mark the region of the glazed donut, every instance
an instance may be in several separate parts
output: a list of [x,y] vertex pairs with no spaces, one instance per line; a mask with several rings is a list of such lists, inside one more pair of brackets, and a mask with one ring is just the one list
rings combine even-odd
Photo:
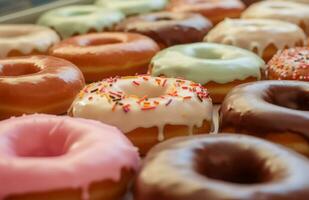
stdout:
[[133,15],[145,14],[146,13],[163,10],[167,4],[168,0],[111,0],[96,0],[96,4],[105,8],[114,9],[122,11],[124,14],[128,16]]
[[198,13],[204,16],[210,20],[213,24],[216,24],[228,17],[229,18],[236,18],[240,17],[241,12],[245,9],[245,5],[239,0],[170,0],[170,4],[166,7],[168,11],[177,12],[189,12]]
[[37,113],[64,114],[70,106],[75,97],[84,86],[84,79],[79,69],[70,62],[57,58],[46,56],[32,56],[28,57],[17,57],[4,59],[0,60],[0,119],[5,119],[10,117],[24,114]]
[[0,176],[1,180],[0,185],[0,199],[9,200],[56,200],[89,200],[98,199],[102,200],[121,199],[124,195],[128,186],[139,166],[139,159],[137,151],[124,135],[116,128],[95,121],[82,119],[75,119],[63,116],[41,115],[31,115],[12,119],[1,121],[0,126],[1,131],[0,138],[1,141],[0,146]]
[[174,46],[160,52],[152,59],[149,71],[152,76],[179,77],[202,84],[206,88],[207,88],[214,103],[221,103],[228,92],[230,90],[237,85],[261,79],[261,71],[265,64],[264,61],[254,54],[246,50],[231,46],[211,43],[196,43],[194,44]]
[[267,65],[266,70],[266,75],[267,79],[280,80],[292,80],[309,81],[309,49],[308,47],[304,47],[302,48],[293,48],[278,52],[270,61]]
[[289,48],[297,46],[304,46],[306,42],[306,36],[304,32],[297,26],[293,24],[281,21],[276,20],[258,19],[226,19],[210,31],[205,38],[205,41],[226,44],[240,47],[254,52],[264,59],[267,62],[275,55],[277,51],[285,48]]
[[300,81],[263,81],[240,86],[231,91],[222,104],[220,114],[220,129],[222,132],[235,133],[240,133],[252,135],[285,145],[309,157],[309,131],[309,83]]
[[309,5],[299,3],[295,2],[283,1],[262,1],[252,5],[242,13],[242,18],[246,18],[267,19],[273,19],[280,20],[288,22],[293,23],[301,27],[308,36],[309,36]]
[[150,148],[159,142],[165,139],[181,135],[209,133],[211,129],[212,121],[212,104],[207,92],[201,85],[185,80],[177,79],[157,78],[144,75],[143,76],[115,78],[108,79],[86,86],[73,103],[68,115],[75,117],[79,117],[93,119],[116,126],[127,135],[134,145],[138,147],[143,156]]
[[50,51],[50,55],[68,60],[70,61],[79,67],[83,73],[87,82],[98,81],[108,77],[126,75],[134,75],[137,73],[143,74],[147,72],[148,65],[152,57],[159,51],[159,47],[154,41],[147,37],[142,35],[131,33],[97,33],[78,36],[64,40],[51,48]]
[[32,25],[0,25],[0,58],[10,57],[17,56],[22,56],[40,54],[47,54],[49,47],[56,43],[60,40],[58,35],[52,30],[48,28],[42,26]]
[[235,135],[215,134],[217,135],[200,136],[172,139],[157,146],[150,151],[143,163],[143,167],[137,179],[135,187],[135,200],[227,200],[307,200],[309,195],[309,174],[308,176],[309,165],[306,158],[285,148],[257,138],[246,136]]
[[62,38],[67,38],[76,35],[80,35],[85,34],[91,32],[101,32],[106,30],[110,30],[125,17],[121,11],[105,9],[97,6],[85,5],[79,5],[77,6],[69,6],[55,9],[47,12],[42,15],[38,20],[38,24],[50,27],[54,29],[59,33]]
[[152,38],[163,48],[179,44],[192,43],[197,42],[201,42],[203,38],[212,27],[211,22],[199,14],[185,13],[157,12],[159,13],[154,13],[145,15],[141,15],[136,17],[132,17],[126,20],[125,20],[116,27],[116,31],[133,32],[142,34]]

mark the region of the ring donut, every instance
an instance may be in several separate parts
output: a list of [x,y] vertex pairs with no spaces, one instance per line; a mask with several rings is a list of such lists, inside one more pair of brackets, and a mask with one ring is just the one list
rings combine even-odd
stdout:
[[266,77],[267,79],[276,80],[290,80],[309,81],[309,47],[305,47],[301,48],[293,48],[281,51],[278,52],[268,63],[266,69]]
[[306,158],[285,148],[257,138],[247,136],[235,135],[215,134],[217,135],[198,136],[173,139],[160,144],[151,150],[144,161],[142,169],[137,179],[135,186],[135,200],[211,200],[289,200],[293,199],[302,200],[306,200],[309,195],[309,164]]
[[[212,25],[210,21],[199,14],[187,13],[158,12],[156,13],[141,15],[136,17],[132,17],[125,20],[116,26],[116,31],[133,32],[142,34],[147,36],[153,39],[158,43],[161,48],[163,48],[179,44],[192,43],[197,42],[201,42],[203,38],[212,27]],[[183,36],[186,35],[186,37]]]
[[309,131],[309,83],[300,81],[262,81],[256,83],[241,85],[229,93],[222,104],[220,114],[220,129],[222,132],[233,133],[239,133],[252,135],[285,145],[309,157]]
[[34,55],[43,54],[48,54],[48,50],[53,44],[58,43],[60,39],[56,32],[46,27],[35,25],[0,25],[0,58],[20,56]]
[[124,195],[130,182],[139,167],[139,159],[137,151],[124,135],[116,128],[95,121],[82,119],[75,119],[68,117],[36,114],[4,120],[0,122],[0,127],[1,131],[0,138],[0,179],[0,199],[9,200],[19,200],[24,199],[39,200],[43,200],[98,199],[102,200],[121,199]]
[[147,37],[142,35],[131,33],[110,33],[96,33],[73,37],[65,40],[52,47],[50,51],[50,55],[68,60],[80,68],[84,75],[87,82],[99,81],[105,78],[116,76],[142,74],[147,72],[148,65],[152,57],[159,51],[159,47],[154,41]]
[[260,80],[261,76],[261,71],[264,66],[264,61],[254,54],[246,50],[236,47],[212,43],[196,43],[194,44],[180,45],[168,48],[160,52],[152,59],[149,71],[152,76],[179,77],[201,84],[208,90],[214,103],[221,103],[228,92],[237,85],[244,83]]
[[0,60],[0,119],[3,119],[24,114],[37,113],[64,114],[70,106],[75,97],[84,86],[84,79],[79,69],[70,62],[60,59],[48,56],[31,56],[29,57],[18,57],[8,58]]
[[178,79],[157,78],[144,75],[143,76],[114,78],[103,80],[103,81],[91,84],[85,87],[73,103],[69,113],[73,117],[87,118],[97,120],[117,127],[126,134],[129,139],[140,149],[140,153],[143,155],[153,146],[159,142],[175,136],[209,133],[211,129],[212,121],[212,103],[206,90],[198,84],[189,81]]

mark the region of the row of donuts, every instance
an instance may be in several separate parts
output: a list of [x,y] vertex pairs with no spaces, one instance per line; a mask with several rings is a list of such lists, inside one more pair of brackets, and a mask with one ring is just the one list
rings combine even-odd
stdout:
[[[256,55],[240,48],[216,44],[201,43],[172,47],[157,54],[150,64],[149,71],[158,70],[157,78],[145,75],[108,78],[88,85],[79,92],[84,84],[83,76],[79,69],[85,74],[85,70],[69,58],[75,55],[81,63],[91,61],[84,66],[92,71],[98,67],[93,67],[99,60],[93,59],[93,55],[81,56],[80,53],[91,52],[98,55],[98,49],[93,47],[104,46],[103,52],[109,53],[101,60],[109,60],[105,67],[118,67],[122,57],[128,59],[127,55],[135,56],[132,62],[141,60],[145,56],[148,62],[142,63],[145,71],[150,60],[159,49],[153,41],[141,35],[130,34],[111,33],[104,37],[94,34],[68,39],[66,44],[54,46],[53,51],[58,46],[60,53],[70,53],[67,58],[77,66],[59,58],[39,56],[4,59],[1,64],[1,81],[9,85],[0,93],[13,97],[6,103],[17,102],[25,106],[22,113],[49,112],[44,110],[50,107],[55,107],[66,99],[65,108],[75,99],[68,113],[72,116],[93,119],[118,127],[144,154],[159,141],[178,136],[207,133],[211,132],[212,116],[212,101],[202,81],[196,83],[179,78],[166,78],[161,76],[179,77],[178,72],[183,76],[202,78],[210,73],[221,81],[234,74],[242,77],[248,74],[258,80],[261,76],[260,71],[265,63]],[[121,199],[129,182],[138,170],[139,160],[137,152],[126,138],[118,130],[98,122],[83,119],[42,115],[29,115],[0,122],[1,138],[0,148],[2,163],[0,173],[1,182],[0,199],[48,199],[52,197],[59,199]],[[206,198],[219,199],[306,199],[308,195],[307,161],[296,153],[252,137],[231,135],[188,137],[169,141],[154,148],[148,156],[135,184],[135,199],[140,200],[190,199],[201,200]],[[308,156],[307,136],[308,124],[308,83],[297,81],[262,81],[237,87],[226,97],[221,110],[220,131],[237,132],[265,138],[291,147]],[[280,68],[290,67],[300,69],[305,75],[308,68],[308,49],[291,49],[279,54],[270,63],[279,64]],[[3,108],[17,111],[21,106],[4,104]],[[218,67],[234,68],[235,72],[215,71]],[[39,101],[41,107],[39,111],[31,110]],[[183,68],[174,71],[176,61]],[[196,71],[188,70],[193,67],[200,66]],[[167,67],[167,71],[163,73],[159,70]],[[128,46],[116,46],[119,42]],[[33,90],[36,84],[43,86]],[[48,99],[36,99],[48,95]],[[78,45],[86,48],[74,49]],[[117,74],[122,72],[127,67],[123,67]],[[68,96],[58,96],[67,92]],[[136,42],[144,45],[136,46]],[[57,98],[50,97],[57,94]]]

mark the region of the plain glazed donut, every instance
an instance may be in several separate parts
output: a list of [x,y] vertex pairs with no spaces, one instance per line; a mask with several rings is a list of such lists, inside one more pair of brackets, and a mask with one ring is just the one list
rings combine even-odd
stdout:
[[166,7],[168,11],[177,12],[185,12],[198,13],[204,16],[210,20],[213,24],[217,24],[218,23],[226,18],[238,18],[243,10],[245,9],[245,5],[239,0],[170,0],[170,4]]
[[275,55],[278,50],[280,50],[297,46],[304,46],[306,43],[306,36],[304,32],[297,26],[293,24],[281,21],[276,20],[262,19],[226,19],[213,28],[205,37],[205,41],[210,42],[226,44],[240,47],[254,52],[264,59],[266,63]]
[[293,48],[278,52],[270,61],[267,65],[266,70],[266,75],[267,79],[278,80],[292,80],[309,81],[309,47],[305,47],[301,48]]
[[189,81],[178,79],[157,78],[144,75],[143,76],[106,79],[101,82],[94,83],[85,87],[73,103],[69,113],[72,116],[93,119],[116,126],[126,134],[133,144],[139,148],[142,155],[145,155],[150,148],[159,142],[172,137],[196,134],[209,133],[212,125],[212,103],[206,90],[198,84]]
[[250,84],[241,85],[230,92],[222,104],[220,114],[220,129],[222,132],[233,133],[239,133],[252,135],[285,145],[309,157],[309,131],[309,83],[300,81],[263,81]]
[[79,5],[75,6],[70,6],[58,8],[49,11],[43,14],[38,20],[38,24],[50,27],[58,32],[62,38],[67,38],[76,35],[81,35],[92,32],[100,32],[113,29],[112,28],[119,22],[125,18],[122,12],[115,10],[105,9],[97,6],[87,5]]
[[258,19],[271,19],[280,20],[288,22],[293,23],[301,27],[308,36],[309,36],[309,5],[301,3],[298,3],[293,0],[293,2],[291,1],[285,1],[279,0],[281,1],[263,1],[253,4],[242,13],[242,18],[247,18],[247,19],[251,18]]
[[159,47],[154,41],[147,37],[142,35],[131,33],[96,33],[73,37],[65,40],[52,47],[50,51],[50,55],[62,58],[72,62],[80,68],[84,75],[87,82],[99,81],[105,78],[116,76],[142,74],[146,73],[148,65],[152,57],[159,51]]
[[309,174],[308,176],[309,165],[306,158],[285,148],[257,138],[247,136],[218,134],[219,135],[196,136],[192,137],[172,139],[157,146],[149,152],[143,164],[142,170],[138,176],[135,187],[135,200],[248,200],[307,200],[309,195]]
[[122,22],[116,27],[116,31],[133,32],[142,34],[147,36],[153,39],[158,43],[161,48],[163,48],[179,44],[192,43],[197,42],[201,42],[205,36],[212,27],[211,22],[199,14],[187,13],[157,12],[159,13],[155,13],[133,17],[127,19]]
[[79,69],[70,62],[60,59],[48,56],[32,56],[28,57],[14,57],[0,60],[0,119],[3,119],[24,114],[36,113],[65,114],[75,97],[84,86],[84,79]]
[[168,48],[160,52],[152,59],[149,70],[151,75],[156,76],[162,76],[175,78],[180,77],[201,84],[206,88],[207,88],[214,103],[221,103],[228,92],[237,85],[253,81],[260,80],[262,68],[264,67],[264,61],[254,54],[249,51],[236,47],[211,43],[194,43],[196,44],[180,45]]
[[139,158],[136,150],[126,137],[116,128],[95,121],[82,119],[74,119],[69,117],[46,115],[30,115],[11,119],[0,122],[0,128],[1,132],[0,137],[1,142],[0,145],[0,199],[7,200],[95,200],[120,200],[126,192],[127,188],[139,166]]
[[33,55],[38,54],[47,54],[49,47],[56,43],[60,40],[56,32],[48,28],[42,26],[32,25],[0,25],[0,58],[19,56]]
[[164,9],[168,1],[169,0],[96,0],[96,4],[105,8],[119,10],[128,16],[143,14],[161,10]]

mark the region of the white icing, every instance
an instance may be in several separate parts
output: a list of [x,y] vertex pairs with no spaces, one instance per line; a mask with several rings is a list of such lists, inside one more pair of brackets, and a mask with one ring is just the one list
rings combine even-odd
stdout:
[[236,80],[243,80],[250,77],[255,77],[260,80],[260,70],[265,65],[264,61],[254,54],[246,50],[231,46],[211,43],[194,43],[196,44],[182,45],[171,47],[160,52],[152,59],[151,64],[152,68],[151,73],[154,76],[158,76],[163,75],[169,77],[183,77],[188,80],[203,84],[203,85],[211,81],[224,84]]
[[[189,81],[182,81],[183,83],[178,86],[177,79],[155,78],[148,76],[117,79],[117,81],[110,86],[108,82],[104,81],[92,84],[86,87],[73,103],[71,112],[74,117],[79,117],[93,119],[116,126],[125,133],[132,131],[138,128],[145,128],[158,127],[158,141],[164,140],[164,129],[165,125],[187,125],[189,129],[189,135],[194,127],[201,127],[205,120],[212,122],[212,102],[210,98],[204,97],[202,101],[197,97],[197,92],[201,92],[206,95],[206,90],[199,86],[197,87],[195,92],[183,89],[182,87],[186,87],[190,88],[193,83]],[[120,102],[124,105],[130,104],[130,111],[126,112],[118,104],[113,111],[115,103],[105,95],[111,92],[116,93],[120,91],[127,96]],[[138,103],[139,99],[146,95],[149,97],[150,107],[155,105],[155,109],[147,110],[142,110],[145,101]],[[176,98],[167,94],[175,91],[179,94]],[[132,84],[134,80],[141,85]],[[182,98],[190,96],[190,100]],[[153,104],[156,101],[160,103],[157,105]],[[98,89],[95,93],[89,92]],[[145,77],[150,80],[144,80],[143,77]],[[160,84],[157,83],[158,79]],[[162,83],[166,80],[165,84]]]
[[83,34],[87,33],[91,30],[96,30],[94,31],[100,32],[106,29],[111,28],[117,23],[121,21],[125,16],[119,11],[102,8],[97,6],[85,5],[80,6],[72,6],[64,7],[52,10],[44,14],[39,18],[38,23],[39,24],[51,27],[55,29],[63,38],[67,38],[75,34]]
[[35,25],[0,25],[0,58],[5,58],[11,51],[16,50],[26,55],[30,53],[35,50],[42,53],[46,53],[49,47],[56,43],[60,40],[56,32],[46,27],[39,26]]
[[275,45],[276,48],[280,50],[286,47],[294,47],[298,43],[302,41],[304,45],[306,37],[303,31],[297,26],[291,23],[276,20],[256,19],[226,19],[213,28],[207,35],[205,38],[205,41],[219,43],[228,44],[250,50],[256,49],[259,56],[263,55],[265,49],[271,44]]
[[[246,10],[242,13],[242,18],[247,18],[274,19],[281,20],[293,23],[299,25],[303,22],[305,26],[305,31],[309,36],[309,5],[297,3],[298,2],[286,1],[264,1],[262,2],[256,3],[252,5]],[[307,0],[307,4],[309,1]]]
[[106,8],[116,9],[121,11],[127,15],[131,15],[148,13],[154,11],[158,11],[164,9],[168,2],[167,0],[97,0],[95,4],[102,6]]

